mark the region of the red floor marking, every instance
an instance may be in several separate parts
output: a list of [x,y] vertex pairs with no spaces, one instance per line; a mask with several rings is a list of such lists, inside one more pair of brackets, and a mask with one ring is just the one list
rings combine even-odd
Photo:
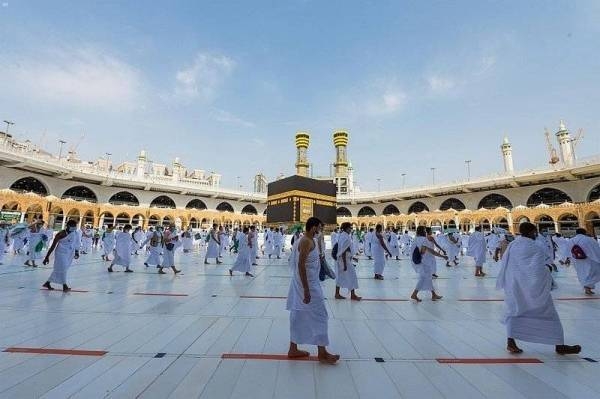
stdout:
[[109,352],[104,351],[90,350],[80,350],[58,349],[32,348],[22,347],[8,347],[3,352],[17,353],[40,354],[68,355],[83,356],[103,356]]
[[41,288],[40,291],[58,292],[62,293],[67,292],[86,293],[90,292],[86,290],[82,290],[72,289],[68,291],[64,291],[61,289],[48,290],[47,288]]
[[136,292],[132,294],[134,295],[147,296],[167,296],[180,297],[184,297],[188,296],[188,294],[184,294],[164,293],[148,293]]
[[284,354],[280,355],[268,354],[241,354],[229,353],[225,353],[220,357],[223,359],[251,360],[273,360],[296,361],[318,361],[318,358],[316,356],[312,356],[300,358],[290,358]]
[[436,358],[437,362],[443,364],[539,364],[544,362],[540,360],[535,358],[520,358],[514,357],[516,358]]
[[255,296],[245,295],[241,295],[240,298],[257,299],[287,299],[287,297],[281,296]]

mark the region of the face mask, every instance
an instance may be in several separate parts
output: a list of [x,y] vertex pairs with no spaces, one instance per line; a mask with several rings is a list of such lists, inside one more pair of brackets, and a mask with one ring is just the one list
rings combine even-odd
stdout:
[[67,230],[68,233],[72,233],[76,231],[76,228],[74,227],[68,227]]

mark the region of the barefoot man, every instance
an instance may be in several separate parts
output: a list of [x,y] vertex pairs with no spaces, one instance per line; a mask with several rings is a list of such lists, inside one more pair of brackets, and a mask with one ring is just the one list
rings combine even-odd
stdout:
[[318,358],[320,362],[327,364],[336,364],[340,356],[328,353],[326,347],[329,343],[328,334],[328,316],[324,301],[324,295],[319,281],[320,259],[318,247],[314,239],[321,223],[319,219],[312,217],[306,221],[306,233],[300,240],[293,264],[294,268],[288,296],[286,309],[290,311],[290,344],[288,354],[288,358],[299,358],[308,357],[310,353],[298,349],[298,344],[318,345]]

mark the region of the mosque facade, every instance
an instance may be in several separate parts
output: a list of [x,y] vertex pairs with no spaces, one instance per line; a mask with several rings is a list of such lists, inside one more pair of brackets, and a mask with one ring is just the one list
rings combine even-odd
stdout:
[[[232,227],[252,224],[261,225],[266,221],[266,178],[261,174],[256,177],[253,192],[221,188],[219,174],[198,169],[188,169],[176,158],[170,166],[152,161],[144,150],[135,161],[112,165],[108,154],[97,161],[87,162],[79,160],[74,150],[56,155],[0,132],[0,206],[3,218],[27,221],[40,214],[54,228],[59,229],[70,219],[96,226],[112,223],[116,225],[129,223],[145,227],[170,222],[182,227],[205,228],[215,223]],[[562,121],[555,135],[559,150],[554,149],[547,133],[550,158],[549,166],[538,170],[514,171],[511,142],[505,138],[500,147],[504,170],[492,176],[469,179],[458,182],[374,192],[362,192],[355,186],[352,165],[348,155],[349,133],[343,130],[334,130],[332,138],[335,155],[331,176],[323,178],[334,182],[337,188],[337,224],[348,221],[358,227],[367,228],[379,224],[409,231],[423,224],[437,230],[452,229],[467,231],[480,224],[486,230],[496,226],[513,231],[523,221],[535,222],[541,230],[571,235],[576,227],[585,227],[600,234],[600,157],[576,159],[575,148],[579,137],[573,137]],[[309,151],[310,133],[298,132],[295,138],[297,152],[296,174],[307,177],[310,173]]]

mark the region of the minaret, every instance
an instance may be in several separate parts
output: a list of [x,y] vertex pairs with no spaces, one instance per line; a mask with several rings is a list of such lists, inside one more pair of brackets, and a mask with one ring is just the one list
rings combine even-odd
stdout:
[[309,177],[309,164],[307,154],[307,150],[309,146],[310,140],[310,135],[306,132],[297,132],[295,139],[296,146],[297,150],[296,173],[297,175],[305,177]]
[[562,161],[565,166],[573,166],[575,159],[572,142],[569,131],[567,129],[563,121],[561,120],[559,125],[559,129],[556,135],[559,144],[561,156]]
[[146,172],[147,159],[147,155],[145,150],[141,150],[137,160],[137,167],[136,172],[138,177],[144,177]]
[[512,153],[512,146],[507,137],[505,137],[501,146],[504,164],[504,171],[507,173],[511,173],[514,171]]
[[333,133],[333,141],[336,151],[336,158],[334,163],[335,175],[335,181],[338,193],[348,193],[348,162],[347,155],[348,135],[347,131],[339,130]]
[[181,167],[180,157],[176,157],[173,163],[173,170],[172,177],[173,181],[179,181],[180,177],[182,177],[181,174],[182,165]]

